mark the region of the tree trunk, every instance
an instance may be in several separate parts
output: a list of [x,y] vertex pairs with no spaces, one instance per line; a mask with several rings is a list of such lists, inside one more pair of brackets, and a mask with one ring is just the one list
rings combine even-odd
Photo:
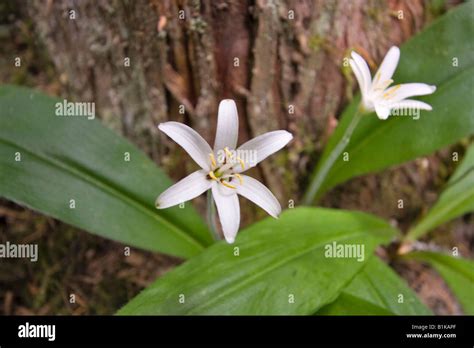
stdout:
[[[66,91],[64,97],[95,102],[100,117],[110,126],[121,132],[144,150],[175,179],[183,177],[194,165],[175,144],[157,131],[156,124],[168,120],[184,121],[213,143],[218,101],[226,97],[237,100],[240,119],[240,143],[258,134],[277,129],[289,129],[295,137],[288,150],[279,153],[263,163],[253,174],[263,180],[285,205],[290,200],[297,202],[306,183],[304,179],[315,164],[317,157],[337,123],[337,117],[352,95],[356,82],[349,70],[341,64],[351,49],[358,49],[371,64],[377,64],[391,45],[401,43],[423,26],[424,10],[422,1],[401,1],[297,0],[215,1],[207,0],[71,1],[30,1],[25,8],[50,53]],[[246,206],[244,216],[254,218],[255,212]]]

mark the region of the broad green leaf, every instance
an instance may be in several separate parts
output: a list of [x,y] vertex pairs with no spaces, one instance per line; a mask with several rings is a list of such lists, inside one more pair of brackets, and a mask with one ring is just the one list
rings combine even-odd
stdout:
[[335,301],[329,304],[316,313],[318,315],[427,315],[432,314],[430,310],[420,302],[417,296],[393,270],[377,257],[372,256],[366,265],[343,291]]
[[[472,94],[474,87],[474,51],[471,44],[474,33],[474,2],[471,1],[455,8],[407,42],[401,48],[400,62],[394,78],[395,83],[421,82],[436,85],[437,89],[434,94],[424,97],[416,98],[432,105],[433,111],[421,111],[418,121],[406,116],[391,116],[387,121],[380,120],[373,114],[364,116],[355,130],[348,145],[344,151],[350,156],[348,161],[343,161],[343,156],[339,157],[326,177],[317,196],[318,198],[327,190],[353,177],[373,172],[423,156],[454,143],[460,139],[474,133],[474,118],[472,112],[474,105]],[[328,143],[315,171],[314,176],[338,142],[356,111],[360,98],[356,98],[348,107],[343,114],[341,122]]]
[[430,264],[444,279],[458,300],[466,314],[474,315],[474,261],[470,260],[446,255],[434,252],[429,252],[414,252],[404,255],[405,258],[415,259]]
[[[217,243],[179,267],[159,279],[120,310],[120,314],[311,314],[324,305],[334,300],[343,287],[351,280],[362,267],[377,245],[389,241],[396,232],[392,227],[382,220],[363,213],[317,208],[297,208],[285,211],[279,219],[268,218],[240,232],[235,244]],[[364,245],[364,255],[359,261],[355,258],[330,258],[325,255],[326,249],[332,245]]]
[[447,186],[435,204],[431,209],[414,228],[409,231],[406,238],[413,240],[418,238],[432,229],[450,220],[469,212],[474,211],[474,144],[472,144],[467,151],[465,157],[448,182]]
[[[156,211],[154,204],[157,195],[172,183],[158,167],[134,146],[105,127],[96,120],[89,120],[85,117],[55,116],[55,103],[61,101],[29,89],[4,85],[0,90],[0,196],[44,213],[85,230],[129,245],[188,258],[198,253],[211,242],[206,227],[198,215],[190,207]],[[130,154],[130,162],[125,161],[126,152]]]

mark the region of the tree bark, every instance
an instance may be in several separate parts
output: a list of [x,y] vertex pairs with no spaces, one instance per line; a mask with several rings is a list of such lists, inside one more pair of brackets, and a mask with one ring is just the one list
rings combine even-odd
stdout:
[[[244,0],[240,1],[224,0],[144,0],[70,1],[30,1],[25,8],[50,54],[67,92],[63,97],[96,102],[96,109],[105,123],[121,132],[148,153],[176,179],[183,177],[195,166],[174,143],[158,132],[156,124],[168,120],[185,121],[212,143],[214,136],[218,101],[224,98],[234,98],[237,102],[240,118],[240,142],[265,132],[278,129],[289,129],[295,136],[288,149],[266,160],[253,174],[263,180],[285,205],[290,200],[297,202],[306,183],[304,179],[315,164],[318,156],[336,124],[338,115],[351,98],[356,82],[349,70],[341,64],[351,49],[357,49],[374,67],[392,44],[400,44],[424,25],[423,1],[301,0]],[[246,206],[243,216],[255,218],[254,211]]]

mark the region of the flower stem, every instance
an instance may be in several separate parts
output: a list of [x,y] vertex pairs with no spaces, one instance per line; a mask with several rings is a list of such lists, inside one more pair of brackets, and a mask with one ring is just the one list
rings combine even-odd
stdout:
[[212,191],[208,189],[207,196],[207,222],[208,224],[214,239],[216,241],[221,239],[219,234],[218,231],[216,220],[216,211],[214,201],[212,195]]
[[343,135],[339,141],[320,168],[312,180],[308,189],[304,197],[304,204],[309,205],[313,203],[328,173],[340,155],[349,143],[352,134],[359,122],[363,114],[360,105],[357,110],[350,123],[346,129]]

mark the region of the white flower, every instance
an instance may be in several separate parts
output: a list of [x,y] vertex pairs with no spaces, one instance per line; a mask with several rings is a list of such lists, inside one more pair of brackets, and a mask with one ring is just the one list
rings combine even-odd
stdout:
[[222,100],[219,105],[217,128],[214,149],[193,129],[181,123],[175,122],[168,122],[160,124],[158,128],[181,146],[202,169],[194,172],[166,190],[157,198],[156,203],[157,208],[162,209],[176,205],[194,198],[211,188],[225,238],[228,243],[233,243],[239,228],[240,220],[240,209],[237,194],[241,195],[257,204],[273,217],[277,217],[281,211],[281,207],[278,201],[268,188],[253,178],[240,174],[282,148],[293,138],[288,131],[280,130],[263,134],[245,143],[236,149],[238,134],[238,115],[236,105],[233,100]]
[[425,110],[433,110],[429,104],[419,101],[406,98],[417,96],[432,94],[436,89],[436,87],[422,83],[412,83],[396,85],[388,88],[393,82],[392,77],[399,61],[400,51],[398,47],[393,46],[389,50],[372,81],[369,67],[363,58],[355,52],[351,53],[350,65],[357,79],[362,95],[362,106],[365,112],[370,112],[375,111],[378,117],[383,120],[387,119],[392,109],[406,109],[411,108]]

